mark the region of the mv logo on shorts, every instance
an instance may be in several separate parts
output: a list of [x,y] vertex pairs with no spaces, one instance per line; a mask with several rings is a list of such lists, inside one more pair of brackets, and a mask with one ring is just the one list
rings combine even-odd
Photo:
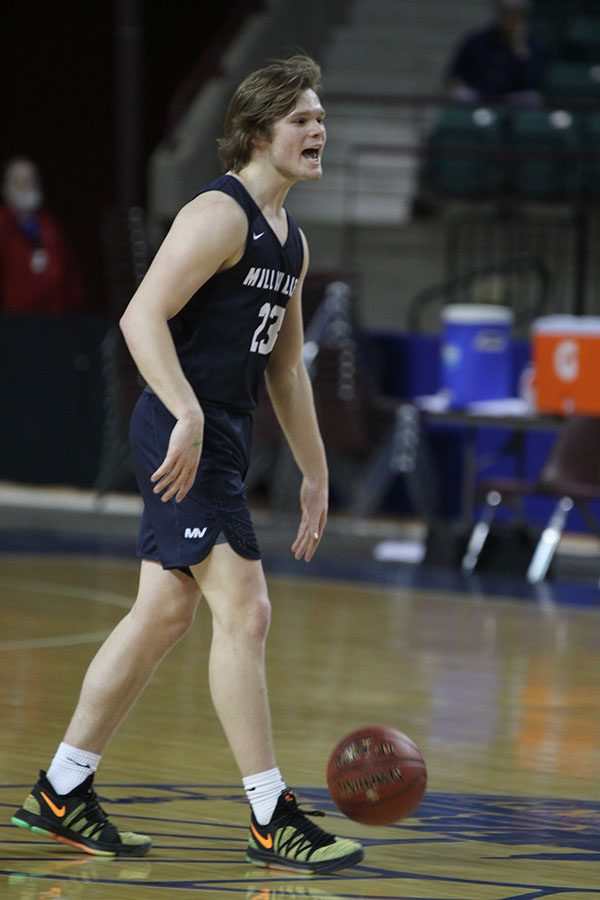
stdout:
[[207,527],[200,528],[198,527],[186,527],[184,533],[184,538],[189,539],[193,539],[202,538],[205,534],[207,530]]

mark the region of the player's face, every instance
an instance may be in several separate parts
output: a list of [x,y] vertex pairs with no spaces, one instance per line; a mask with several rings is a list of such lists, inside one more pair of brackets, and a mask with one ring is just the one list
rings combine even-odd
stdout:
[[326,140],[326,132],[324,122],[325,114],[317,95],[313,90],[309,89],[300,94],[293,110],[283,118],[274,122],[272,129],[272,138],[269,148],[271,162],[279,172],[294,181],[320,178],[322,172],[321,158]]

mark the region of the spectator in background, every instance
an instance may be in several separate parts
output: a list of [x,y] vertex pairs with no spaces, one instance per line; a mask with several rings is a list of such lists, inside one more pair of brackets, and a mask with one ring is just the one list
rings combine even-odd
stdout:
[[538,106],[542,103],[542,89],[545,72],[545,52],[542,42],[531,30],[527,0],[495,0],[496,20],[492,25],[467,35],[459,45],[447,72],[447,86],[450,99],[458,103],[495,102],[504,102],[511,105]]
[[37,166],[27,158],[15,157],[6,164],[2,180],[2,193],[4,204],[0,206],[0,312],[15,314],[58,314],[82,308],[83,290],[75,262],[59,224],[54,215],[44,208],[40,175]]

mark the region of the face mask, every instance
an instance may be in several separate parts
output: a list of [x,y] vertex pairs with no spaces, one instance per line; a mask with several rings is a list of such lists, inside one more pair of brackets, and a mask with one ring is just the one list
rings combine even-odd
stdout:
[[41,191],[36,188],[27,188],[27,189],[16,191],[9,197],[10,204],[16,212],[22,214],[34,212],[41,206],[43,198]]

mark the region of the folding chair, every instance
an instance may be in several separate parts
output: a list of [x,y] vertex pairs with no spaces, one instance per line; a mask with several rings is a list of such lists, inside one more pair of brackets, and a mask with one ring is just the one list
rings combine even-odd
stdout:
[[574,507],[578,506],[586,525],[600,536],[600,524],[589,506],[589,501],[600,500],[600,418],[574,416],[566,419],[537,480],[533,481],[517,478],[495,478],[481,483],[480,488],[486,495],[481,517],[474,525],[461,566],[464,573],[472,573],[478,562],[497,512],[504,500],[513,504],[523,518],[522,502],[528,494],[555,497],[556,503],[550,517],[537,543],[527,570],[526,579],[533,585],[544,580],[564,531],[569,514]]
[[362,334],[353,314],[351,293],[347,285],[339,282],[332,285],[323,307],[317,312],[307,333],[305,357],[312,382],[322,435],[330,462],[332,488],[352,517],[361,518],[375,513],[383,501],[388,490],[399,475],[403,478],[411,504],[417,512],[429,518],[439,511],[437,472],[421,434],[420,414],[415,406],[382,394],[376,385],[364,357]]

